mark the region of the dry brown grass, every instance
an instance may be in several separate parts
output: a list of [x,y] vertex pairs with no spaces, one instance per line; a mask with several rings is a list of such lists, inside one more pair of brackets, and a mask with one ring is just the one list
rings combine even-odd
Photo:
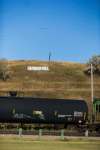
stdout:
[[[86,76],[83,72],[86,66],[85,64],[81,64],[69,62],[51,62],[51,63],[43,61],[26,61],[22,60],[20,61],[8,61],[7,63],[11,72],[11,78],[7,81],[5,82],[0,80],[0,95],[6,95],[6,91],[14,91],[12,90],[18,91],[19,95],[29,96],[40,97],[60,98],[69,98],[86,99],[89,104],[91,103],[91,95],[90,86],[91,88],[90,81],[90,76]],[[100,76],[94,76],[94,96],[96,97],[100,97]],[[39,72],[27,71],[27,66],[48,66],[50,70],[50,71],[45,72],[41,71]]]

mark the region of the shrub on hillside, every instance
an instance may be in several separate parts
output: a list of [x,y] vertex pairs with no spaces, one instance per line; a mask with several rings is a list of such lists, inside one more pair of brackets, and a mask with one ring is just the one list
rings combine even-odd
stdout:
[[96,56],[92,56],[92,58],[90,58],[87,64],[87,68],[83,71],[87,74],[90,74],[91,72],[91,63],[93,67],[93,73],[98,74],[100,74],[100,55],[94,55]]
[[5,59],[1,59],[3,60],[0,60],[0,78],[1,80],[6,81],[10,76],[10,74],[8,64],[6,60]]

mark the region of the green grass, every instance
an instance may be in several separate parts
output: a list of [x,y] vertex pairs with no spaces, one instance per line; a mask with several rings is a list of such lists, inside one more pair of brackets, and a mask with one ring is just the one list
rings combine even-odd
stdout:
[[21,137],[23,138],[15,137],[0,137],[0,150],[99,150],[100,148],[100,141],[94,140],[81,140],[83,139],[79,140],[81,139],[75,140],[76,139],[72,140],[67,140],[63,141],[57,140],[36,140],[38,141],[31,139],[33,138],[27,138]]

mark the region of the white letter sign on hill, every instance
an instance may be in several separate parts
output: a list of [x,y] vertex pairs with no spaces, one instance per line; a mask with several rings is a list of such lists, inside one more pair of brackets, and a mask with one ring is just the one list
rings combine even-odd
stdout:
[[27,70],[30,71],[49,71],[49,70],[48,66],[27,66]]

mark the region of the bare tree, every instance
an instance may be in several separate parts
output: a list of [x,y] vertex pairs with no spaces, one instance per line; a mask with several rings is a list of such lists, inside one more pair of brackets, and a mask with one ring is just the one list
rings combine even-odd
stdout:
[[10,77],[9,70],[8,61],[5,59],[1,59],[0,62],[0,79],[4,81],[5,81]]
[[90,58],[87,64],[87,67],[84,72],[88,74],[90,74],[90,66],[92,63],[93,67],[93,72],[96,74],[100,74],[100,55],[96,55],[92,56],[92,58]]
[[98,56],[94,56],[89,60],[89,64],[92,64],[95,72],[100,73],[100,55],[96,55]]

